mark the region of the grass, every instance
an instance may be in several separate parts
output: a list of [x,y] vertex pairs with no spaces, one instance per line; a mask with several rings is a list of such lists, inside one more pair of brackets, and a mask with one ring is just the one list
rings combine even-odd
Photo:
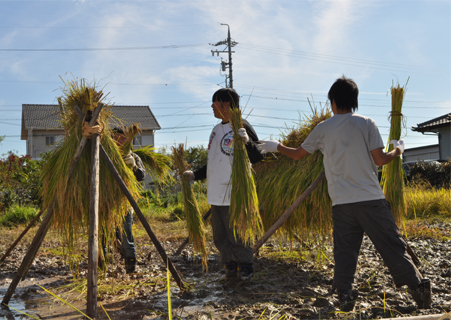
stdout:
[[0,225],[5,227],[10,228],[23,224],[27,224],[36,217],[39,212],[39,209],[33,206],[24,206],[14,205],[5,212],[0,216]]
[[407,206],[406,215],[408,219],[423,218],[434,216],[451,217],[451,189],[438,189],[424,185],[411,185],[406,188],[405,194],[407,201]]

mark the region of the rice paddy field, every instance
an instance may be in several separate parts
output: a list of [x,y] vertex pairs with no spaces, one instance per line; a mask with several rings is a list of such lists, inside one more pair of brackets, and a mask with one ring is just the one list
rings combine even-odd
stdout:
[[[183,213],[180,209],[181,196],[162,199],[158,202],[141,200],[140,205],[152,228],[184,279],[191,287],[190,292],[181,292],[173,280],[170,284],[173,319],[364,319],[402,317],[451,312],[451,237],[449,231],[451,227],[449,190],[418,187],[406,187],[407,214],[403,226],[408,242],[421,261],[420,271],[433,281],[433,309],[418,309],[404,288],[400,290],[396,289],[382,260],[368,239],[364,240],[355,281],[359,296],[355,311],[351,313],[338,312],[336,295],[330,294],[333,272],[333,259],[331,238],[326,234],[304,238],[294,233],[293,238],[284,233],[271,238],[255,255],[255,275],[252,283],[245,285],[222,283],[223,271],[218,261],[219,256],[212,242],[211,228],[207,219],[206,228],[208,273],[203,266],[201,255],[195,255],[190,244],[177,257],[174,253],[188,235]],[[166,268],[140,223],[135,219],[134,231],[138,257],[138,265],[136,274],[127,275],[118,253],[113,254],[107,266],[107,271],[99,278],[99,300],[106,312],[99,306],[99,319],[169,319]],[[62,244],[64,240],[57,231],[50,231],[42,246],[26,280],[20,283],[11,301],[11,306],[39,319],[81,319],[80,314],[43,290],[40,285],[85,312],[86,305],[87,247],[82,235],[76,263],[70,269]],[[5,292],[36,230],[33,228],[10,257],[0,264],[0,297]],[[24,225],[11,228],[2,227],[0,234],[0,253],[1,255],[23,229]],[[31,319],[15,311],[0,310],[0,316],[6,319]],[[201,193],[196,195],[200,210],[204,213],[208,208],[205,203],[205,198]]]

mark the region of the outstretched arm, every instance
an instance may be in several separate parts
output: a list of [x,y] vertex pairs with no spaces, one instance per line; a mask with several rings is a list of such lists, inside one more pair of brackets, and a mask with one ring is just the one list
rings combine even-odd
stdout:
[[259,140],[260,144],[257,147],[263,155],[264,154],[268,152],[280,152],[285,155],[296,160],[300,160],[301,159],[309,153],[301,146],[297,148],[286,147],[276,140]]
[[401,155],[401,151],[397,148],[387,153],[383,152],[383,148],[379,148],[371,151],[372,156],[374,161],[377,166],[381,167],[386,164],[387,164],[397,157]]
[[388,143],[393,145],[394,149],[387,153],[383,152],[383,148],[379,148],[377,149],[371,150],[371,152],[374,162],[377,166],[381,167],[386,164],[387,164],[397,157],[401,155],[403,153],[405,145],[403,140],[399,139],[401,140],[392,140]]

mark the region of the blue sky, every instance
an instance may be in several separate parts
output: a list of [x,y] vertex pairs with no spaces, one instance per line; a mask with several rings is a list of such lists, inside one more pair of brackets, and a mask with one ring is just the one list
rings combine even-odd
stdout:
[[411,127],[451,111],[451,0],[395,0],[373,1],[352,0],[310,1],[257,0],[253,1],[187,1],[183,0],[165,1],[42,1],[0,1],[0,136],[6,136],[1,145],[1,153],[13,150],[25,155],[26,143],[20,139],[22,104],[54,104],[61,94],[62,78],[68,80],[78,77],[94,80],[109,93],[110,102],[120,105],[149,105],[162,127],[155,137],[157,147],[187,142],[189,146],[206,145],[211,129],[217,122],[210,107],[212,94],[224,84],[225,77],[220,67],[221,56],[227,61],[227,55],[212,56],[211,50],[225,48],[209,46],[227,38],[227,27],[220,24],[230,24],[232,39],[239,43],[234,47],[233,62],[234,87],[242,97],[242,105],[247,104],[248,121],[253,125],[261,139],[276,138],[311,110],[307,99],[326,104],[328,90],[334,81],[343,74],[354,79],[360,88],[359,113],[374,118],[385,142],[388,137],[389,125],[388,118],[391,107],[388,91],[393,83],[405,84],[409,78],[403,111],[406,121],[403,137],[407,149],[438,143],[437,136],[424,135],[411,131]]

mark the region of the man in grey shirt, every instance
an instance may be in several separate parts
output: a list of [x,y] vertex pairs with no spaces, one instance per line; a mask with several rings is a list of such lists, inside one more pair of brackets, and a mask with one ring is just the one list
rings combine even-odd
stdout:
[[395,149],[387,153],[383,151],[384,145],[374,120],[354,113],[358,108],[358,88],[354,81],[343,76],[332,85],[328,94],[334,116],[317,125],[299,148],[290,148],[282,145],[279,141],[273,140],[260,141],[258,147],[262,153],[271,152],[279,152],[298,161],[308,154],[320,150],[323,154],[323,159],[329,194],[332,200],[332,206],[335,267],[333,289],[338,289],[338,299],[342,311],[353,311],[357,295],[352,289],[358,256],[364,233],[368,235],[387,265],[397,287],[408,285],[413,298],[420,308],[429,308],[431,304],[431,295],[430,280],[422,278],[407,251],[407,245],[400,235],[389,205],[380,187],[377,175],[377,166],[383,166],[402,154],[404,147],[404,141],[390,140]]

